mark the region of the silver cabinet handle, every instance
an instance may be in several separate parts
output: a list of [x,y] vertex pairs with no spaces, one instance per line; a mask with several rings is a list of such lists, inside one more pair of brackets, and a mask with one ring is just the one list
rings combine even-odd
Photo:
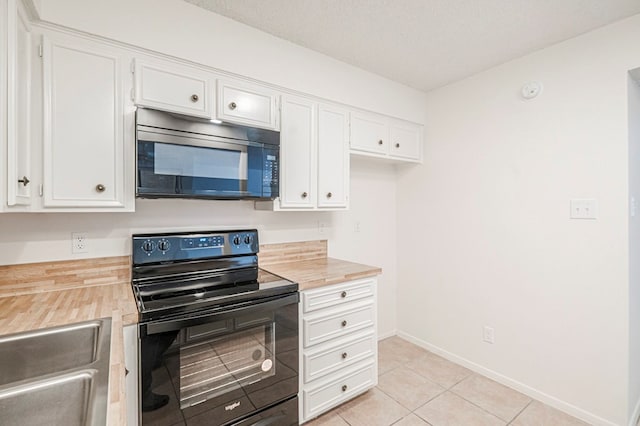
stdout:
[[191,97],[192,102],[197,102],[199,100],[199,96],[197,94],[193,94]]
[[343,352],[341,356],[342,356],[343,359],[346,359],[348,355],[346,352]]
[[30,182],[30,180],[25,176],[23,176],[22,179],[19,179],[18,182],[21,183],[26,187]]
[[395,145],[396,148],[399,148],[400,146],[399,142],[398,144],[397,142]]
[[105,191],[106,189],[105,185],[101,184],[97,184],[95,188],[97,192],[101,193]]
[[345,291],[344,290],[341,294],[341,297],[344,298],[347,296],[347,292]]
[[232,103],[229,103],[228,107],[230,108],[228,109],[235,110],[237,108],[237,104],[235,102],[231,102]]
[[344,392],[348,389],[348,386],[347,385],[343,385],[341,389],[342,389],[343,393]]
[[328,198],[332,198],[332,192],[328,192],[326,196]]
[[306,198],[308,195],[308,193],[307,192],[303,192],[301,195],[302,198]]
[[343,320],[341,324],[343,326],[341,327],[346,327],[347,325],[347,321],[345,320]]
[[382,145],[383,144],[383,140],[379,140],[378,143],[378,145]]

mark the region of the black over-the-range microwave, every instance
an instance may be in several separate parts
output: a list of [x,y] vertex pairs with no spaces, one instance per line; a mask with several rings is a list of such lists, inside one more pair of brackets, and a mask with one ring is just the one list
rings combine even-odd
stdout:
[[215,123],[209,120],[190,117],[139,107],[136,113],[136,133],[137,197],[148,198],[266,199],[273,199],[279,196],[279,160],[280,138],[279,132],[249,127]]

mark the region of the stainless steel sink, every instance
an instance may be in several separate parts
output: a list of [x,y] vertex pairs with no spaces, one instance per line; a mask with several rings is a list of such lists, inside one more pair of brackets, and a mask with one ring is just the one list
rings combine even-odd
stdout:
[[108,396],[108,383],[110,359],[111,318],[97,320],[0,337],[0,424],[33,425],[97,426],[106,424],[106,415]]

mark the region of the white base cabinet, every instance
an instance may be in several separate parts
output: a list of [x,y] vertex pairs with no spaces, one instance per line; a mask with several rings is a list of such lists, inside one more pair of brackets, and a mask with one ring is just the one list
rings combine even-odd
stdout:
[[377,385],[376,278],[367,278],[301,292],[300,317],[301,328],[300,343],[300,418],[301,423],[308,421]]

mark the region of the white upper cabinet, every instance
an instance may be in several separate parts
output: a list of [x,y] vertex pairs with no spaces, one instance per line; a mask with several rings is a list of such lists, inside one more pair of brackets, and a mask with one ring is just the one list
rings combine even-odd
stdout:
[[278,102],[279,94],[269,88],[246,82],[222,79],[218,80],[217,107],[217,118],[223,121],[245,125],[275,130],[279,130],[280,126]]
[[351,112],[350,146],[352,150],[359,150],[373,153],[388,154],[389,150],[389,131],[387,118],[379,115],[356,112]]
[[281,161],[280,174],[280,208],[311,209],[315,207],[317,194],[315,189],[316,175],[316,105],[311,101],[297,97],[283,96],[282,107],[282,120],[280,157]]
[[364,155],[397,161],[422,162],[423,126],[413,123],[377,114],[361,112],[351,112],[350,137],[351,154]]
[[132,114],[131,107],[125,111],[124,98],[124,76],[129,76],[127,59],[117,50],[108,46],[83,39],[58,35],[43,38],[43,100],[44,104],[43,127],[43,184],[44,194],[43,207],[48,208],[86,208],[99,208],[103,210],[120,211],[133,209],[133,186],[131,169],[133,157],[133,127],[130,122]]
[[8,80],[7,93],[7,206],[30,205],[32,198],[33,176],[31,172],[31,124],[30,120],[31,94],[31,63],[32,59],[31,38],[31,28],[22,4],[19,0],[8,0],[7,27],[7,76]]
[[157,63],[136,58],[134,67],[135,77],[135,91],[134,102],[138,105],[171,112],[207,118],[213,118],[213,80],[212,75],[194,68],[179,65],[168,62]]
[[342,108],[324,105],[319,105],[318,110],[318,189],[317,204],[318,208],[348,208],[349,176],[348,112]]
[[342,210],[348,208],[349,190],[348,112],[340,107],[321,104],[312,99],[289,95],[283,95],[282,100],[282,119],[280,156],[281,160],[280,175],[280,198],[272,202],[256,202],[256,208],[268,210]]
[[422,126],[413,123],[397,120],[392,120],[390,124],[390,156],[405,158],[411,160],[420,160],[422,157],[422,150],[423,130]]

